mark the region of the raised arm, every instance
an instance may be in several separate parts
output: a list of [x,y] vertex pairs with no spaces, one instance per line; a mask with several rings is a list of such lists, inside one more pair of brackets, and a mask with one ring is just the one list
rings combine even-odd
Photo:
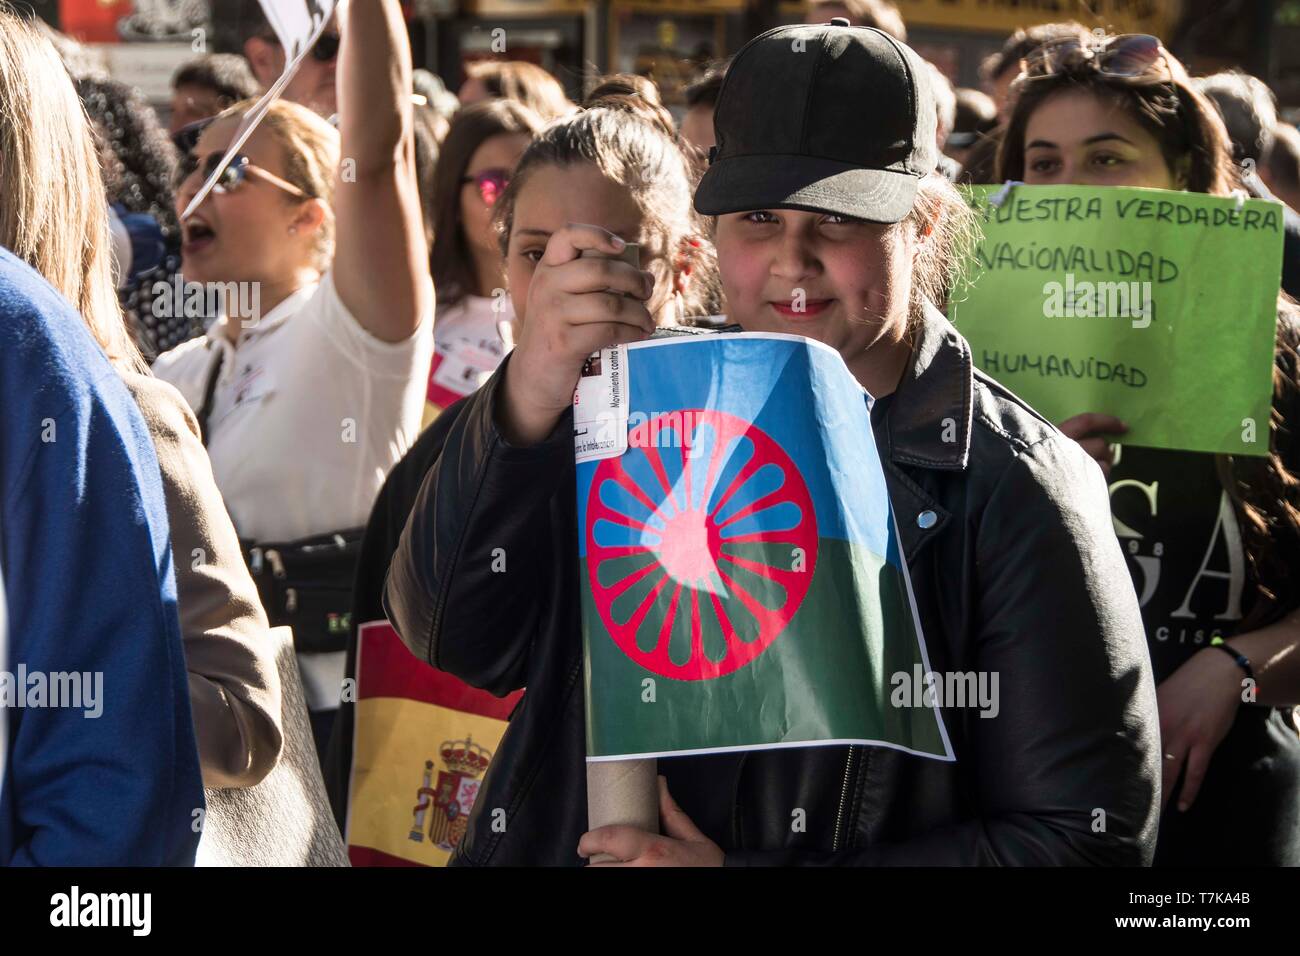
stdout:
[[406,30],[397,0],[366,0],[346,3],[341,14],[343,25],[338,78],[341,142],[341,161],[335,184],[336,246],[333,270],[335,286],[344,305],[365,329],[384,342],[398,342],[410,338],[433,305],[415,169],[412,108],[412,69]]

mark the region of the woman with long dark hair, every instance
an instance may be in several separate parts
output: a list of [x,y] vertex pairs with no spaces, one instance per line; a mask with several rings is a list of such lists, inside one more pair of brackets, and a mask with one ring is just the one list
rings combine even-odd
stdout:
[[492,210],[534,134],[544,125],[534,112],[514,100],[494,99],[464,108],[453,119],[434,173],[431,198],[434,237],[429,263],[439,297],[435,323],[435,354],[430,372],[424,423],[428,424],[446,406],[475,390],[495,369],[511,345],[513,312],[505,290],[503,259],[492,222]]
[[[1162,739],[1164,812],[1156,856],[1157,864],[1300,864],[1300,744],[1290,706],[1300,703],[1300,522],[1300,453],[1295,438],[1300,419],[1296,348],[1300,341],[1295,303],[1280,294],[1268,456],[1246,458],[1108,444],[1127,429],[1104,409],[1070,418],[1059,427],[1083,446],[1108,474],[1114,525],[1124,544],[1142,609],[1157,689]],[[1189,84],[1184,67],[1152,36],[1121,36],[1085,44],[1070,38],[1042,47],[1026,61],[1000,155],[1000,179],[1050,185],[1134,186],[1227,195],[1238,185],[1226,132],[1213,106]]]

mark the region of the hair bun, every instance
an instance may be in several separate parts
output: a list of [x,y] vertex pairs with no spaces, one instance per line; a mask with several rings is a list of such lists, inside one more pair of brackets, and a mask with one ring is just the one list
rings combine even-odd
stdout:
[[671,113],[664,107],[657,86],[648,78],[633,74],[614,74],[603,77],[584,99],[582,106],[584,110],[605,109],[631,113],[655,125],[672,137],[676,138],[676,128]]

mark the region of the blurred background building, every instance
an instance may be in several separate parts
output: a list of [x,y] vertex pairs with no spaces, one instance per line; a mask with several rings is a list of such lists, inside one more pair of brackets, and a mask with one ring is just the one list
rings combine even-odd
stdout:
[[[452,91],[460,85],[466,64],[483,58],[527,59],[553,72],[576,98],[581,95],[584,77],[611,71],[637,72],[656,79],[669,106],[680,106],[682,86],[703,62],[731,54],[750,37],[772,26],[805,18],[805,3],[798,0],[405,0],[416,64],[439,74]],[[909,43],[960,86],[978,86],[978,65],[1015,28],[1070,18],[1117,32],[1154,33],[1197,74],[1237,67],[1262,78],[1276,91],[1286,116],[1294,122],[1300,115],[1300,0],[896,0],[906,24]],[[141,87],[156,101],[166,100],[166,82],[175,66],[194,54],[209,0],[30,0],[21,3],[52,25],[89,45],[113,76]]]

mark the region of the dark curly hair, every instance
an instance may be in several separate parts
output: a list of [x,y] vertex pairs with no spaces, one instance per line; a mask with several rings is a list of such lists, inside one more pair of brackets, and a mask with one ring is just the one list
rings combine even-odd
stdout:
[[147,100],[138,90],[123,83],[103,78],[83,77],[76,81],[77,90],[94,129],[109,202],[122,204],[128,212],[152,214],[169,242],[179,235],[179,230],[174,207],[173,177],[178,160],[177,151]]

